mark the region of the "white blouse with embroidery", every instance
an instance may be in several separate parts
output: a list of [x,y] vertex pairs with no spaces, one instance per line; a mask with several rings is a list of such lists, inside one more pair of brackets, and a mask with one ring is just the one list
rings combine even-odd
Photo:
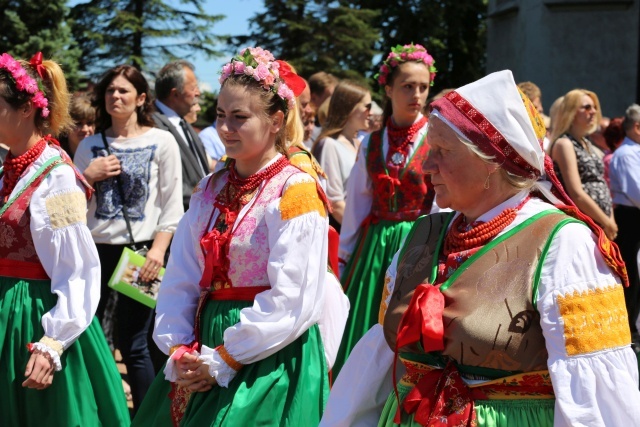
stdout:
[[[315,210],[284,221],[280,210],[281,195],[268,202],[264,217],[268,231],[268,239],[256,239],[256,244],[262,244],[268,256],[267,273],[270,289],[257,295],[252,306],[241,310],[240,321],[226,330],[223,337],[225,349],[240,364],[249,364],[263,359],[286,347],[322,318],[325,304],[328,219]],[[158,299],[154,338],[160,349],[166,353],[175,345],[191,343],[194,339],[193,326],[200,289],[199,284],[204,267],[204,259],[200,246],[200,240],[204,231],[211,229],[218,215],[217,211],[211,216],[214,194],[204,190],[210,177],[205,177],[198,186],[191,200],[190,208],[180,222],[172,243],[171,256]],[[225,363],[215,350],[202,345],[200,358],[208,365],[210,374],[216,378],[219,385],[226,387],[237,373]],[[283,193],[290,187],[302,183],[316,183],[307,173],[296,172],[286,182]],[[258,196],[254,196],[252,200],[242,208],[234,225],[234,231],[252,207]],[[170,360],[165,371],[166,380],[175,381],[174,363]],[[259,286],[265,283],[243,283],[243,286]],[[266,167],[278,159],[278,154]]]
[[[560,229],[553,239],[543,264],[538,290],[537,307],[549,357],[548,366],[556,398],[554,426],[583,426],[596,427],[636,425],[640,419],[637,358],[628,344],[570,356],[567,351],[564,324],[557,301],[559,297],[577,293],[592,292],[620,284],[620,279],[610,271],[597,248],[595,235],[583,224],[569,223]],[[386,341],[380,324],[376,324],[356,345],[333,386],[321,426],[343,427],[360,427],[376,425],[387,398],[393,389],[391,365],[395,356]],[[555,207],[537,199],[532,199],[519,211],[515,220],[499,234],[504,234],[535,214]],[[528,193],[522,192],[477,218],[481,221],[488,221],[505,209],[517,206]],[[398,252],[387,272],[389,292],[383,306],[387,304],[393,289],[398,259]]]
[[[84,188],[77,179],[72,168],[66,164],[53,169],[34,192],[31,198],[30,207],[31,221],[30,225],[34,246],[44,270],[51,279],[51,292],[57,296],[56,305],[48,312],[44,314],[41,321],[45,336],[58,342],[66,350],[90,324],[96,311],[100,296],[100,264],[96,248],[86,223],[86,198]],[[27,169],[11,194],[10,198],[18,193],[47,161],[59,155],[58,149],[46,147],[43,153]],[[44,343],[35,343],[36,347],[46,351],[53,357],[57,371],[62,369],[59,352]],[[35,341],[41,337],[34,337]]]
[[[169,132],[152,127],[144,134],[131,138],[106,138],[111,151],[118,158],[125,173],[120,175],[127,204],[127,211],[136,242],[152,240],[157,232],[166,232],[173,233],[184,211],[181,191],[175,190],[182,188],[182,176],[180,152],[174,138]],[[96,243],[107,244],[129,244],[130,238],[122,212],[121,192],[114,178],[93,183],[96,191],[89,204],[88,225]],[[99,133],[83,139],[76,152],[73,163],[83,172],[95,158],[108,155]]]

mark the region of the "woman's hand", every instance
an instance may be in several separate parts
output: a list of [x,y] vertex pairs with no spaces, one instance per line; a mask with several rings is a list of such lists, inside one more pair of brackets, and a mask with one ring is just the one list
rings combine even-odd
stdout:
[[106,157],[99,157],[93,160],[82,174],[88,182],[92,185],[97,182],[119,175],[121,172],[121,166],[119,161],[115,155],[110,155]]
[[145,282],[149,282],[157,278],[160,269],[163,265],[164,261],[165,251],[155,246],[148,250],[146,256],[146,260],[140,271],[140,279]]
[[180,359],[175,362],[179,377],[176,384],[195,392],[203,392],[208,391],[217,383],[215,379],[209,375],[208,366],[201,361],[198,357],[192,354],[184,353]]
[[48,388],[52,383],[55,370],[53,360],[49,354],[36,349],[33,352],[27,364],[25,375],[27,378],[22,384],[23,387],[31,388],[41,390]]
[[618,228],[616,223],[614,219],[610,218],[604,226],[603,229],[607,237],[612,241],[616,239],[618,232]]

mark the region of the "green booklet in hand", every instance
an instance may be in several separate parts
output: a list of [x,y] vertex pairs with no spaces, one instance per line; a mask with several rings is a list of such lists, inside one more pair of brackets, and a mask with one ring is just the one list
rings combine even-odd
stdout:
[[128,248],[125,248],[115,269],[108,283],[108,286],[129,297],[151,308],[155,308],[157,296],[161,282],[165,272],[165,268],[161,268],[156,279],[149,282],[140,281],[139,276],[140,271],[145,262],[145,257]]

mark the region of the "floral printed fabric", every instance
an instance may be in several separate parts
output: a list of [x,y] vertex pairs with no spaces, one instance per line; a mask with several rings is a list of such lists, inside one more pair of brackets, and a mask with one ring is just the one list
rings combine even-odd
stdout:
[[[151,176],[151,165],[158,145],[151,145],[146,147],[123,149],[111,147],[112,154],[116,156],[120,162],[122,171],[120,178],[124,195],[124,203],[127,208],[127,213],[131,221],[141,221],[145,219],[144,209],[149,197],[149,183]],[[105,220],[117,218],[122,220],[123,216],[122,210],[123,206],[122,195],[115,178],[111,178],[96,183],[97,208],[95,214],[96,218]],[[93,157],[108,156],[104,148],[92,146]]]
[[[578,171],[583,189],[598,205],[604,211],[606,215],[610,215],[612,210],[612,202],[609,189],[604,178],[604,161],[595,154],[593,145],[588,138],[584,138],[588,148],[587,149],[569,134],[565,134],[561,137],[567,138],[572,142],[576,156]],[[564,185],[563,178],[556,162],[554,162],[554,170],[560,182]]]

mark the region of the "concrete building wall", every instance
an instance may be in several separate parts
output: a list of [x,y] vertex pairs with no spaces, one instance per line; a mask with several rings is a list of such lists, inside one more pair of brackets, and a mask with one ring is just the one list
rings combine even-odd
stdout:
[[612,117],[622,115],[627,106],[638,101],[638,58],[640,30],[640,0],[489,0],[487,54],[487,72],[511,69],[517,82],[532,81],[541,88],[545,113],[556,98],[575,88],[584,88],[598,93],[604,115]]

